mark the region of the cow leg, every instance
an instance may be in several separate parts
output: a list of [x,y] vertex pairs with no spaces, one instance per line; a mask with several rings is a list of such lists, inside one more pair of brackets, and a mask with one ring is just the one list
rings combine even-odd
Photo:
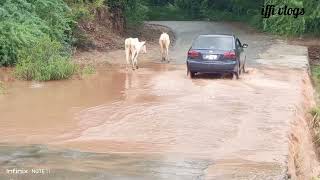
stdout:
[[136,66],[135,63],[136,65],[136,60],[137,52],[135,52],[134,54],[133,52],[132,59],[132,68],[134,71]]
[[140,68],[138,66],[138,58],[137,60],[138,56],[138,53],[136,53],[136,56],[134,58],[134,65],[136,69]]
[[160,49],[161,57],[161,61],[164,61],[164,49],[162,41],[160,41]]
[[129,61],[130,57],[130,49],[126,47],[125,49],[126,57],[126,70],[128,70],[128,67],[130,63]]
[[132,69],[135,70],[135,62],[136,61],[132,60]]
[[165,51],[162,39],[160,44],[161,52],[161,61],[165,60],[164,59],[164,51]]
[[166,51],[166,58],[167,62],[170,62],[169,57],[169,48],[167,46]]
[[136,69],[140,68],[138,66],[138,61],[137,56],[135,60],[135,65]]
[[134,65],[134,54],[132,54],[131,58],[131,62],[132,70],[135,70]]

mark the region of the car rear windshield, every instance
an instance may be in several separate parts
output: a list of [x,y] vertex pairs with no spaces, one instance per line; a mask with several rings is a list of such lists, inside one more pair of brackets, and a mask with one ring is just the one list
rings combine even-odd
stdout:
[[225,50],[229,50],[233,49],[233,37],[217,37],[203,36],[199,36],[195,41],[192,46],[193,49],[212,49]]

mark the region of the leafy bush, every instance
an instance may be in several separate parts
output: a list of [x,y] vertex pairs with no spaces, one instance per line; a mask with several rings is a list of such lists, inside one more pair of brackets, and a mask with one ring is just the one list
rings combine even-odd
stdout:
[[320,4],[319,0],[304,0],[304,6],[306,9],[305,21],[306,27],[306,33],[312,33],[310,34],[320,35]]
[[26,47],[21,49],[18,54],[18,62],[15,70],[15,74],[19,79],[28,80],[33,80],[44,81],[53,80],[68,79],[74,74],[76,67],[72,62],[70,62],[69,58],[61,54],[63,46],[59,42],[52,40],[48,37],[43,37],[38,41],[31,47]]
[[[277,34],[284,35],[299,35],[307,33],[318,35],[320,35],[320,5],[319,0],[173,0],[175,1],[167,0],[145,0],[149,5],[151,9],[148,16],[150,20],[191,20],[206,19],[218,21],[224,20],[241,21],[246,22],[260,29]],[[273,16],[267,19],[262,19],[261,9],[264,4],[267,5],[277,5],[276,9],[285,5],[295,8],[305,8],[305,15],[295,18],[292,16]],[[169,8],[170,1],[172,4],[173,10]]]
[[[263,20],[263,29],[269,32],[271,32],[282,35],[299,35],[305,32],[305,20],[303,16],[301,16],[297,18],[293,18],[292,16],[277,15]],[[297,1],[289,0],[266,0],[264,4],[269,5],[271,4],[276,6],[275,8],[277,9],[283,7],[285,4],[289,7],[299,8],[303,8],[303,3],[301,0]]]
[[109,8],[111,13],[119,13],[119,12],[124,14],[126,20],[126,24],[135,26],[136,25],[140,25],[145,20],[146,20],[148,12],[150,12],[146,2],[145,0],[106,0],[105,3]]
[[146,6],[140,3],[137,4],[137,5],[133,7],[127,6],[126,9],[125,14],[128,26],[129,25],[139,25],[144,22],[142,21],[145,20],[147,16],[148,11],[149,13],[149,8]]
[[65,0],[65,1],[71,9],[71,13],[74,20],[78,21],[81,20],[91,20],[94,18],[93,15],[94,14],[93,11],[97,8],[99,8],[103,6],[105,0],[93,0],[89,1],[83,0]]
[[0,2],[0,66],[4,66],[15,65],[17,61],[17,52],[24,47],[28,47],[42,37],[46,35],[66,46],[70,43],[71,37],[71,26],[73,22],[69,14],[70,10],[63,0],[4,0]]

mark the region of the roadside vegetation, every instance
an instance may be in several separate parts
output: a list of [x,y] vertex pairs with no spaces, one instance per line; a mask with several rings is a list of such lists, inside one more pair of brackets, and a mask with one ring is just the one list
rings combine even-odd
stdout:
[[315,107],[311,110],[311,114],[313,117],[312,122],[312,126],[314,133],[314,141],[318,149],[319,147],[320,149],[320,106],[319,108],[320,99],[319,97],[320,93],[320,46],[312,46],[308,48],[309,52],[310,63],[311,69],[311,76],[316,92],[316,103],[319,105],[316,107]]
[[65,46],[65,50],[68,51],[68,48],[71,41],[71,32],[72,20],[69,15],[70,10],[66,4],[61,0],[33,0],[35,1],[27,0],[6,0],[0,2],[0,66],[11,66],[17,64],[18,56],[18,51],[26,47],[26,48],[31,47],[44,36],[48,36],[52,39],[60,43]]
[[0,82],[0,95],[5,93],[5,89],[4,84],[1,80]]
[[315,143],[318,147],[320,144],[320,108],[316,107],[311,110],[311,113],[313,117],[312,124],[312,128],[313,126],[314,132]]
[[92,20],[94,12],[99,8],[104,8],[108,5],[112,6],[124,11],[127,17],[127,22],[133,24],[140,24],[147,12],[147,8],[134,1],[118,1],[94,0],[90,1],[82,0],[5,0],[0,2],[0,66],[11,66],[15,67],[15,73],[16,77],[26,80],[38,80],[42,81],[66,79],[70,78],[74,73],[82,73],[89,74],[93,71],[93,67],[83,68],[79,68],[71,61],[71,57],[73,46],[81,43],[85,35],[81,34],[77,34],[77,24],[81,21],[88,21]]
[[96,72],[96,70],[94,66],[92,65],[86,65],[82,67],[78,66],[78,73],[81,78],[85,77],[89,75],[95,74]]
[[71,77],[74,73],[76,69],[76,65],[71,62],[69,57],[63,54],[63,46],[59,42],[52,40],[48,37],[44,37],[35,42],[32,47],[24,47],[18,52],[17,65],[16,63],[15,75],[19,78],[25,80],[32,80],[43,81],[54,80],[67,79]]
[[312,80],[313,78],[314,85],[316,89],[317,92],[320,92],[320,65],[311,64]]
[[[151,9],[148,14],[148,18],[151,20],[203,20],[226,21],[240,21],[248,23],[253,26],[264,31],[287,36],[298,36],[306,34],[319,35],[320,33],[320,4],[318,0],[239,0],[198,0],[196,1],[192,0],[145,0],[145,2]],[[292,16],[274,16],[269,18],[263,19],[261,14],[261,10],[264,5],[276,5],[275,9],[287,5],[288,7],[305,9],[305,14],[296,18]]]
[[[316,91],[315,92],[315,98],[317,106],[311,109],[310,113],[313,117],[310,123],[311,123],[311,131],[313,136],[313,140],[316,150],[318,156],[319,158],[320,152],[320,105],[319,107],[320,101],[320,46],[309,46],[308,48],[310,64],[311,68],[311,76],[314,87]],[[314,177],[313,180],[320,180],[320,176],[316,177]]]
[[[79,73],[76,66],[71,60],[71,55],[76,46],[84,45],[88,38],[87,34],[80,31],[78,26],[83,22],[89,22],[94,21],[94,18],[102,12],[101,9],[107,10],[110,15],[112,25],[107,28],[113,28],[113,32],[120,32],[122,35],[127,27],[140,26],[144,20],[189,20],[240,21],[246,22],[257,28],[265,31],[283,35],[291,35],[300,36],[305,34],[320,35],[320,3],[316,0],[227,0],[93,0],[89,1],[85,0],[5,0],[0,2],[0,66],[10,66],[15,67],[15,74],[18,78],[28,80],[56,80],[69,78],[75,73]],[[305,15],[294,18],[291,16],[276,16],[266,19],[262,19],[261,12],[261,7],[267,4],[274,4],[278,7],[286,5],[298,8],[305,8]],[[83,70],[86,73],[92,71],[91,68]],[[84,28],[90,29],[90,23]],[[100,35],[95,38],[99,39]]]

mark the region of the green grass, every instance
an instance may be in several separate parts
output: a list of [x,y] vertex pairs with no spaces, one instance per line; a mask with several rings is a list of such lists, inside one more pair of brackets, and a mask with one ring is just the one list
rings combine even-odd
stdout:
[[[318,65],[311,65],[311,69],[312,79],[314,86],[317,92],[320,93],[320,66]],[[319,101],[319,99],[316,100]]]
[[313,117],[311,123],[312,123],[312,127],[314,135],[314,141],[315,145],[319,147],[320,145],[320,109],[319,107],[316,107],[312,108],[310,112]]
[[30,48],[23,48],[19,53],[18,58],[18,62],[15,68],[14,74],[18,79],[27,80],[47,81],[52,80],[57,80],[68,79],[75,74],[79,75],[81,77],[95,73],[95,69],[93,65],[89,65],[82,67],[73,63],[70,59],[70,57],[63,55],[63,47],[60,43],[50,39],[49,37],[44,37]]
[[30,46],[44,36],[49,36],[67,47],[70,43],[72,39],[72,26],[75,26],[75,23],[70,15],[70,9],[63,0],[1,0],[0,5],[0,66],[15,66],[18,60],[18,51],[19,51],[27,46]]
[[23,48],[19,53],[18,58],[18,62],[15,68],[15,75],[18,79],[27,80],[47,81],[52,80],[56,80],[67,79],[71,77],[76,71],[76,64],[72,63],[69,57],[62,55],[63,49],[62,45],[59,42],[53,41],[48,37],[43,37],[40,41],[36,42],[31,48]]
[[91,75],[95,73],[96,71],[94,66],[92,65],[86,65],[86,66],[82,68],[81,73],[83,75]]
[[5,90],[4,83],[0,81],[0,95],[5,93]]
[[[313,133],[313,138],[314,144],[318,147],[320,147],[320,107],[318,106],[313,108],[309,111],[312,116],[313,117],[311,122]],[[311,68],[311,77],[315,88],[317,93],[319,93],[320,91],[320,66],[318,65],[316,65],[310,64]],[[319,175],[318,177],[313,177],[312,180],[320,180],[320,179]],[[317,97],[317,104],[319,104],[319,100]]]
[[[320,107],[319,106],[312,108],[310,111],[310,113],[313,117],[312,122],[311,120],[313,131],[314,129],[314,141],[317,146],[320,146]],[[320,66],[311,64],[311,77],[315,88],[318,95],[320,92]],[[317,104],[319,104],[319,98],[316,98]]]

